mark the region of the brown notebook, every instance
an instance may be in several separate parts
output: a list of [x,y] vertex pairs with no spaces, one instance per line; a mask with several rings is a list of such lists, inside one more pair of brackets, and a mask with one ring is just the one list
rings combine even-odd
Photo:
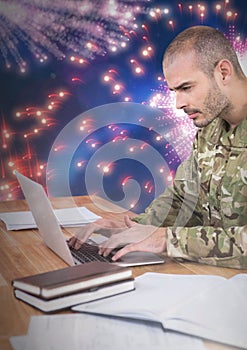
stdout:
[[63,309],[69,308],[74,306],[104,298],[108,298],[117,294],[124,293],[134,290],[135,287],[134,282],[134,278],[121,281],[101,286],[92,290],[87,290],[79,292],[50,299],[43,299],[42,297],[38,297],[18,289],[15,289],[14,292],[16,298],[21,300],[39,309],[44,312],[52,312]]
[[105,285],[110,284],[132,278],[132,269],[121,267],[110,263],[98,262],[91,262],[89,263],[83,264],[52,271],[15,279],[12,282],[13,287],[43,298],[47,299],[70,294],[81,291],[90,290]]

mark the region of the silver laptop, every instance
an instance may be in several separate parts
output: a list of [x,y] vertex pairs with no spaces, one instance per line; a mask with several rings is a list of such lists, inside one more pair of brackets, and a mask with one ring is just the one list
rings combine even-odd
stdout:
[[45,244],[62,259],[71,266],[95,260],[108,261],[114,264],[122,266],[136,266],[152,264],[159,264],[165,262],[163,257],[157,254],[145,252],[132,252],[127,254],[116,262],[112,262],[110,256],[106,259],[98,254],[98,249],[97,245],[87,243],[83,244],[81,249],[77,250],[69,247],[64,235],[55,215],[51,204],[42,185],[39,184],[20,173],[16,171],[14,171],[20,185],[29,207],[32,213],[41,236]]

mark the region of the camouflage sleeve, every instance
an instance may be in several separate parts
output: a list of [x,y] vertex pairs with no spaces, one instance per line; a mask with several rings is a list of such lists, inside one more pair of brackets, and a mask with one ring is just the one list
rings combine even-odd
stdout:
[[[219,145],[209,141],[215,134],[218,138],[218,124],[210,126],[209,130],[203,129],[204,134],[196,135],[190,157],[178,167],[173,186],[166,189],[164,193],[154,200],[144,213],[137,216],[134,221],[144,224],[167,227],[168,236],[167,242],[168,256],[185,259],[208,264],[227,267],[243,268],[247,269],[247,191],[247,176],[246,147],[247,143],[246,124],[239,128],[235,137],[226,132],[225,139],[215,140]],[[228,145],[224,146],[223,141]]]
[[181,258],[201,263],[224,267],[238,268],[247,269],[247,225],[243,226],[233,226],[226,229],[210,227],[200,226],[195,227],[167,228],[167,247],[168,255],[175,258]]
[[179,166],[177,170],[173,185],[167,188],[164,193],[155,199],[145,211],[144,213],[140,214],[133,219],[135,222],[157,226],[194,226],[202,224],[200,212],[196,207],[199,195],[199,183],[196,159],[194,155],[194,150],[192,150],[190,157]]

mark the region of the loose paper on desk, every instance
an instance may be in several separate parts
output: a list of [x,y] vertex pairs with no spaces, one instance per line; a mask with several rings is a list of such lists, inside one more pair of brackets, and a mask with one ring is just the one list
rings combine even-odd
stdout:
[[[60,224],[65,227],[74,227],[84,225],[95,221],[100,218],[100,217],[85,207],[72,207],[74,208],[54,209],[54,212]],[[0,213],[0,219],[4,221],[8,230],[19,230],[37,228],[36,224],[31,212],[29,211],[16,211],[14,212],[8,212]]]
[[161,325],[147,322],[119,320],[111,318],[106,321],[104,317],[92,315],[80,314],[70,314],[64,315],[41,316],[32,316],[30,323],[28,333],[25,337],[11,337],[10,340],[14,350],[67,350],[71,349],[86,350],[135,350],[139,349],[146,350],[179,350],[183,349],[196,350],[206,350],[201,340],[191,337],[171,332],[163,332]]
[[172,330],[222,343],[247,349],[247,328],[246,324],[247,306],[247,274],[240,274],[235,276],[228,280],[222,277],[217,276],[197,275],[170,275],[154,273],[147,273],[135,279],[136,290],[128,294],[120,296],[114,296],[109,299],[101,300],[82,305],[71,308],[75,311],[113,316],[126,317],[160,322],[166,330]]

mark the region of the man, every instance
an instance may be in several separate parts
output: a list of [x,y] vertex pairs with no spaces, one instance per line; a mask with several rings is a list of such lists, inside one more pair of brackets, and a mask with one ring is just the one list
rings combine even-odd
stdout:
[[122,225],[110,220],[101,220],[84,228],[77,237],[72,237],[69,244],[78,248],[93,232],[101,232],[111,236],[100,248],[98,252],[107,256],[114,248],[122,244],[128,244],[114,255],[113,260],[117,260],[123,255],[131,251],[167,252],[168,256],[215,265],[238,268],[247,268],[247,80],[238,61],[236,53],[222,33],[213,28],[202,26],[196,26],[187,29],[178,35],[168,47],[163,57],[163,69],[169,89],[176,93],[176,107],[183,110],[198,128],[192,150],[188,159],[180,165],[177,171],[173,186],[167,189],[163,194],[153,201],[146,211],[131,220],[127,217]]

